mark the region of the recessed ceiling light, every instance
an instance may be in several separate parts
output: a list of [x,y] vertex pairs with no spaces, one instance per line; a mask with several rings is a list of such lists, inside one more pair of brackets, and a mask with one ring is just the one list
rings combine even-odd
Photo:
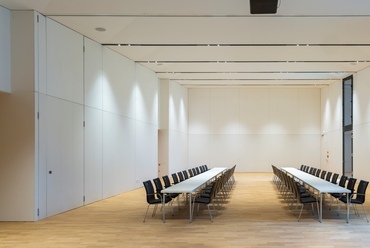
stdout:
[[106,30],[106,29],[102,27],[96,27],[95,30],[101,32],[107,31]]

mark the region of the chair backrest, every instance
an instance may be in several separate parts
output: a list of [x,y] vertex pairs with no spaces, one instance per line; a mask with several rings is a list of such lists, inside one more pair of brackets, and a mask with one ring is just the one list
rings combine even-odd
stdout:
[[326,181],[330,182],[331,176],[332,176],[332,172],[327,172],[326,177]]
[[204,165],[206,171],[208,171],[208,166],[206,165]]
[[321,173],[320,177],[321,179],[325,179],[326,172],[324,169]]
[[159,178],[155,178],[154,180],[153,178],[153,181],[156,187],[156,192],[160,194],[163,189],[163,186]]
[[150,203],[154,201],[155,200],[156,200],[154,189],[151,181],[149,179],[148,181],[144,181],[143,184],[146,191],[146,198],[148,203]]
[[355,184],[357,180],[358,179],[353,178],[349,178],[348,181],[346,188],[349,190],[351,190],[352,194],[354,191]]
[[190,177],[193,177],[194,175],[192,169],[188,169],[188,171],[190,175]]
[[189,178],[188,174],[186,170],[185,170],[182,172],[185,180],[187,180]]
[[339,174],[335,173],[334,172],[332,179],[331,178],[331,183],[336,184],[337,184],[337,180],[339,176]]
[[300,167],[300,170],[303,171],[305,167],[306,166],[302,164]]
[[342,187],[345,187],[345,184],[347,180],[347,176],[342,175],[338,185]]
[[180,183],[179,182],[179,180],[176,174],[177,173],[173,173],[172,175],[171,173],[173,180],[174,184]]
[[313,173],[314,168],[312,167],[310,168],[308,173],[310,174],[314,174]]
[[308,173],[309,173],[310,167],[306,165],[305,172]]
[[317,169],[316,172],[315,176],[318,177],[320,176],[321,169]]
[[168,175],[166,175],[161,178],[163,179],[165,186],[165,188],[167,188],[171,186],[171,183],[169,178]]
[[200,174],[201,173],[199,169],[199,167],[194,168],[196,169],[197,174]]
[[357,193],[356,200],[359,202],[357,203],[363,204],[365,202],[366,190],[369,183],[368,181],[361,180],[358,185],[357,189]]
[[195,168],[194,168],[192,168],[192,170],[195,177],[197,174],[200,174],[198,173],[197,172]]
[[313,174],[315,177],[317,170],[317,168],[313,168],[312,172],[312,176]]
[[178,178],[180,179],[180,183],[181,182],[185,180],[182,172],[178,172],[177,175],[178,173]]

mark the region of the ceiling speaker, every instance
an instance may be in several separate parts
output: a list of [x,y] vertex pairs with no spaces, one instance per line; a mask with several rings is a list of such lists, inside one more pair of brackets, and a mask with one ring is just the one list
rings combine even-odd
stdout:
[[278,0],[250,0],[250,10],[251,14],[274,14],[277,12]]

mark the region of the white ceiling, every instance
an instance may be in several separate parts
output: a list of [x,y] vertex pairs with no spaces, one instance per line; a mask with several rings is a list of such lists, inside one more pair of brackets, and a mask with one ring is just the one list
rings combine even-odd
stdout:
[[[276,15],[250,15],[249,0],[80,0],[0,0],[0,5],[13,10],[33,9],[110,48],[156,72],[159,78],[171,79],[189,87],[228,85],[232,86],[265,85],[313,86],[318,87],[329,84],[370,66],[370,0],[281,0]],[[97,27],[106,28],[105,32],[96,31]]]

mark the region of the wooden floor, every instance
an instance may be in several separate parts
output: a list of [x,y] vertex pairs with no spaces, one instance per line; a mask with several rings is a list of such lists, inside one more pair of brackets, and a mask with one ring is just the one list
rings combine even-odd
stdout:
[[[297,218],[279,196],[275,186],[271,181],[273,173],[235,173],[236,183],[228,202],[212,224],[207,211],[201,211],[191,224],[188,219],[188,209],[186,205],[179,210],[175,206],[175,215],[171,217],[169,209],[167,223],[162,223],[160,210],[155,217],[148,216],[146,223],[142,223],[146,208],[144,188],[136,190],[36,222],[0,222],[0,247],[113,247],[253,247],[370,247],[370,224],[366,222],[363,214],[358,217],[352,213],[350,223],[346,224],[344,211],[338,216],[334,210],[329,211],[326,203],[323,218],[323,224],[318,222],[317,215],[312,216],[310,211],[303,211],[301,222],[297,222]],[[370,202],[367,210],[370,215]]]

